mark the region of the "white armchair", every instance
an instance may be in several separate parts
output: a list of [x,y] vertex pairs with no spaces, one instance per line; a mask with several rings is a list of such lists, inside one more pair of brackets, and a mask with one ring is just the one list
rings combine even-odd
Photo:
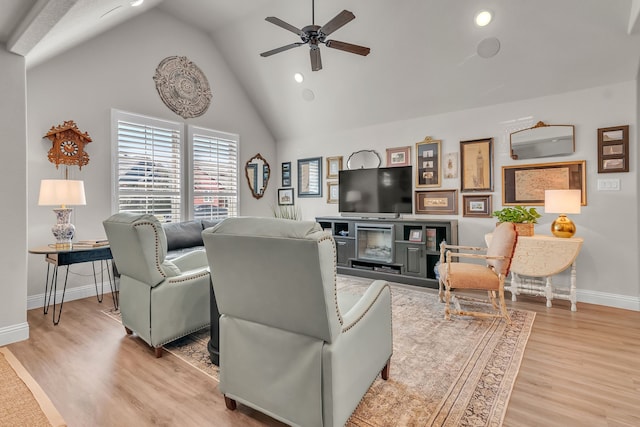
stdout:
[[344,425],[378,374],[387,379],[392,351],[391,296],[389,284],[384,281],[374,281],[362,297],[337,292],[335,246],[334,240],[315,223],[271,218],[230,218],[202,233],[212,274],[213,285],[220,313],[220,388],[229,409],[235,409],[237,401],[291,425],[309,426],[340,426]]
[[206,256],[203,250],[191,252],[169,261],[165,259],[167,251],[167,241],[163,228],[155,216],[126,213],[118,213],[102,222],[109,242],[114,260],[120,274],[120,307],[122,322],[128,334],[134,332],[147,343],[155,349],[156,357],[162,356],[162,346],[166,343],[208,326],[210,322],[209,300],[210,277]]

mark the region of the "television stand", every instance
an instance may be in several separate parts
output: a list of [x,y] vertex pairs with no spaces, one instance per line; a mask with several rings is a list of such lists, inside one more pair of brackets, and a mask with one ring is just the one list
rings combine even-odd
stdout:
[[433,220],[390,218],[378,219],[357,217],[317,217],[316,220],[323,229],[331,233],[336,243],[336,260],[338,273],[374,279],[379,279],[437,289],[439,284],[435,277],[434,267],[439,260],[439,243],[443,240],[452,245],[458,245],[457,220]]

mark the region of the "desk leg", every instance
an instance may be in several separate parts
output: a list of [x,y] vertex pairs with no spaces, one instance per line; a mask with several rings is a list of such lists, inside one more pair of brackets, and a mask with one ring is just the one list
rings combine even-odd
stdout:
[[574,311],[577,311],[576,301],[577,303],[576,286],[576,263],[575,260],[572,264],[570,280],[570,293],[571,311],[576,312]]
[[553,291],[552,281],[551,276],[547,276],[546,279],[545,291],[546,301],[546,307],[550,308],[552,307]]
[[517,301],[518,290],[520,279],[518,274],[513,272],[511,272],[511,281],[510,286],[504,288],[507,290],[511,292],[511,297],[513,302]]
[[69,271],[69,267],[67,264],[66,269],[65,278],[62,296],[61,298],[60,305],[57,318],[56,317],[56,300],[58,272],[58,266],[55,267],[54,271],[55,281],[53,284],[53,314],[52,318],[53,320],[53,324],[56,325],[59,323],[60,319],[66,290]]
[[[105,266],[107,273],[113,301],[114,305],[114,309],[118,309],[119,305],[119,301],[116,286],[115,276],[112,277],[113,261],[109,265],[109,260],[105,260]],[[102,270],[101,277],[103,281],[103,276],[104,270]],[[101,261],[101,269],[102,267],[102,259]]]
[[[96,296],[99,303],[102,303],[103,297],[104,285],[102,281],[101,283],[101,289],[100,294],[98,294],[98,290],[96,273],[95,268],[95,261],[91,261],[92,265],[94,279],[94,283],[96,292]],[[102,266],[102,260],[101,262],[101,268]]]
[[[51,264],[47,262],[47,272],[45,284],[44,303],[43,310],[43,314],[48,314],[48,311],[51,299],[51,290],[53,287],[53,283],[54,277],[52,273],[51,289],[50,290],[49,284],[49,280],[50,268]],[[56,268],[53,273],[57,272]]]

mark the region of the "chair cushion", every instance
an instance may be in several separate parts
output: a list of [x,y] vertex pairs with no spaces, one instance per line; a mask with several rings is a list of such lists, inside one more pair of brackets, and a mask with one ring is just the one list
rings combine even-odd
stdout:
[[203,246],[202,235],[201,237],[202,228],[202,224],[199,220],[174,223],[166,223],[162,225],[167,239],[168,250],[170,251],[178,249],[187,248],[198,246]]
[[493,267],[496,273],[506,276],[508,275],[512,257],[517,243],[517,234],[514,223],[505,222],[500,224],[495,230],[489,246],[487,249],[487,256],[505,256],[509,258],[505,260],[493,259],[488,259],[486,264]]
[[489,268],[483,265],[459,262],[461,263],[451,263],[449,275],[447,273],[447,265],[443,263],[440,267],[440,271],[441,279],[446,283],[448,279],[449,286],[453,289],[458,289],[462,288],[471,289],[475,289],[498,290],[499,286],[499,280],[497,275]]

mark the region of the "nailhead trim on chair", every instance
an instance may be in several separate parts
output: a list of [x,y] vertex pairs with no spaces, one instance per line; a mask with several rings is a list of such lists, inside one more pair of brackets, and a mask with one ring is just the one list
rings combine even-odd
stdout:
[[207,272],[203,271],[194,275],[182,277],[180,278],[169,278],[166,283],[178,283],[188,281],[194,279],[200,278],[206,276],[210,274],[207,270]]
[[336,250],[335,241],[330,234],[326,233],[326,235],[318,240],[318,246],[323,242],[328,241],[331,243],[333,251],[333,284],[334,306],[339,322],[341,326],[345,323],[344,322],[339,309],[337,293],[337,254]]
[[343,328],[342,333],[343,331],[343,333],[348,331],[358,323],[367,313],[371,308],[381,294],[384,289],[388,288],[390,293],[391,293],[391,289],[388,283],[380,289],[378,293],[369,305],[364,311],[354,322],[347,326]]
[[134,224],[135,227],[147,225],[151,226],[154,230],[155,244],[155,257],[156,267],[162,276],[166,278],[167,276],[163,270],[162,269],[159,262],[159,247],[158,234],[158,230],[155,224],[151,222],[142,222]]

